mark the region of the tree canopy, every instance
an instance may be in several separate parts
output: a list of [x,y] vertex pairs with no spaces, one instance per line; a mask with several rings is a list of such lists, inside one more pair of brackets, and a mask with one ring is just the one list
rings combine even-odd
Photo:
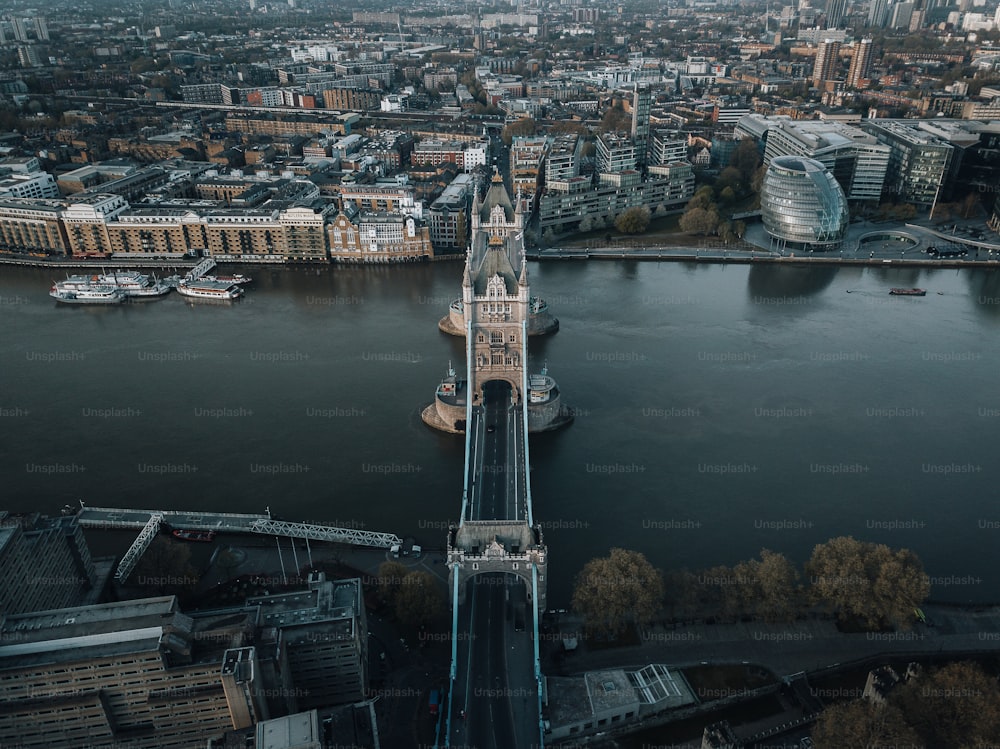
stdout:
[[917,676],[895,687],[888,693],[885,704],[875,705],[859,700],[831,705],[821,713],[812,731],[812,737],[817,747],[835,747],[847,749],[864,749],[875,746],[946,747],[989,747],[1000,734],[1000,688],[996,679],[990,676],[975,662],[953,662],[945,665],[927,674]]
[[651,621],[660,608],[663,596],[663,583],[661,575],[640,552],[617,548],[612,548],[608,557],[596,558],[587,563],[577,577],[572,599],[573,608],[584,617],[585,627],[592,633],[613,635],[621,632],[631,623],[644,625]]
[[624,234],[638,234],[643,232],[648,228],[651,214],[649,208],[645,206],[636,206],[628,209],[621,213],[615,220],[615,226],[617,230]]
[[816,546],[806,567],[811,580],[812,597],[816,602],[829,604],[844,619],[856,617],[869,627],[891,625],[907,628],[914,620],[913,609],[921,604],[929,594],[930,583],[917,556],[908,549],[891,549],[886,545],[859,541],[849,536],[841,536]]

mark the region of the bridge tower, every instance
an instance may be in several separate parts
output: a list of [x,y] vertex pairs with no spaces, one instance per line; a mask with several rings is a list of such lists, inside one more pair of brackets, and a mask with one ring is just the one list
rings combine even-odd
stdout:
[[449,315],[438,324],[446,332],[472,336],[467,342],[468,376],[463,378],[450,371],[439,387],[435,401],[423,411],[423,419],[429,425],[447,432],[465,432],[467,397],[475,406],[483,402],[483,384],[500,380],[510,385],[513,404],[528,406],[528,428],[530,432],[546,431],[568,424],[573,419],[570,410],[563,407],[555,381],[544,370],[525,379],[526,335],[555,329],[559,323],[548,314],[545,302],[530,296],[524,242],[524,202],[519,195],[512,201],[499,174],[495,172],[488,190],[482,200],[477,192],[473,202],[471,220],[471,244],[467,254],[462,283],[462,297],[451,304]]
[[523,240],[523,214],[520,200],[513,206],[499,174],[495,174],[485,198],[481,204],[477,193],[472,206],[472,246],[466,263],[462,285],[463,328],[473,336],[469,347],[472,353],[470,390],[474,403],[481,401],[483,383],[493,380],[501,380],[510,384],[514,402],[519,403],[522,399],[521,387],[523,378],[522,343],[523,323],[527,320],[529,295]]

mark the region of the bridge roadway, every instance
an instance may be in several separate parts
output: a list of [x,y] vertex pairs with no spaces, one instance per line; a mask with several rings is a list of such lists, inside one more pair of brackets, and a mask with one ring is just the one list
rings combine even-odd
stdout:
[[[455,622],[456,666],[450,705],[450,735],[444,736],[443,746],[507,749],[514,747],[536,747],[540,745],[538,696],[533,651],[534,616],[524,583],[508,573],[473,576],[463,605],[459,606]],[[473,407],[470,433],[470,459],[469,499],[465,520],[525,520],[528,499],[524,421],[522,408],[511,403],[509,388],[492,381],[484,386],[484,404]]]
[[470,461],[472,468],[469,473],[468,504],[465,520],[480,520],[499,519],[524,521],[527,497],[527,472],[525,462],[525,438],[522,407],[511,404],[508,389],[495,382],[484,384],[484,404],[472,408],[472,426],[470,434]]

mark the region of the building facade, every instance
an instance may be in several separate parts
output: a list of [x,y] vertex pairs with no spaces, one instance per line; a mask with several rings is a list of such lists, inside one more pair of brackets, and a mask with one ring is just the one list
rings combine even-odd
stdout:
[[864,130],[874,135],[879,142],[891,148],[884,192],[895,202],[907,202],[923,207],[933,207],[940,196],[955,149],[952,145],[920,129],[916,124],[890,120],[868,120],[862,126]]
[[848,200],[854,202],[878,202],[881,198],[889,165],[890,148],[869,132],[844,123],[819,120],[792,120],[787,117],[766,117],[754,114],[741,119],[734,133],[740,137],[751,137],[764,143],[764,164],[770,164],[772,160],[781,156],[800,156],[818,161],[830,171],[840,184]]
[[346,263],[379,264],[417,261],[432,258],[434,254],[429,228],[412,217],[400,212],[360,211],[350,203],[346,204],[327,226],[327,238],[330,258],[333,262]]
[[841,42],[828,39],[818,43],[812,77],[814,86],[821,88],[826,81],[835,80],[839,66],[839,57]]
[[761,215],[764,227],[775,243],[782,247],[799,247],[822,250],[837,247],[843,238],[849,223],[847,204],[843,191],[831,173],[819,161],[793,156],[781,156],[772,160],[766,171],[761,191]]
[[427,217],[430,239],[434,247],[440,249],[464,249],[469,239],[468,232],[469,225],[468,218],[469,206],[475,186],[475,178],[468,174],[459,174],[431,204],[427,212]]
[[21,252],[51,255],[65,255],[69,253],[69,243],[62,217],[65,207],[65,202],[54,200],[20,199],[0,199],[0,246],[6,251]]
[[81,529],[75,517],[45,518],[35,515],[16,518],[0,511],[0,614],[11,615],[75,606],[97,583],[94,565]]

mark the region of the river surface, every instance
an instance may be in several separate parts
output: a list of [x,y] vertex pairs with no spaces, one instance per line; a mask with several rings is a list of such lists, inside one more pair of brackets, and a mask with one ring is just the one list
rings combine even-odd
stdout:
[[[532,371],[546,364],[577,416],[570,428],[530,438],[534,510],[550,550],[550,606],[567,606],[573,578],[587,560],[616,546],[641,550],[661,569],[730,564],[769,548],[804,562],[815,544],[840,534],[915,549],[933,580],[932,597],[950,601],[1000,601],[1000,515],[996,454],[1000,438],[1000,274],[991,271],[554,261],[529,264],[533,293],[546,298],[562,326],[555,336],[530,342]],[[436,324],[460,289],[461,266],[441,263],[402,267],[325,269],[319,272],[253,268],[255,283],[244,301],[226,306],[191,302],[178,296],[111,308],[57,305],[47,294],[53,271],[0,267],[0,472],[4,510],[51,513],[82,499],[91,505],[274,513],[285,518],[393,532],[432,547],[444,545],[446,524],[459,516],[464,445],[461,438],[434,433],[418,417],[450,362],[464,368],[464,343],[439,332]],[[889,297],[890,286],[926,287],[926,297]]]

